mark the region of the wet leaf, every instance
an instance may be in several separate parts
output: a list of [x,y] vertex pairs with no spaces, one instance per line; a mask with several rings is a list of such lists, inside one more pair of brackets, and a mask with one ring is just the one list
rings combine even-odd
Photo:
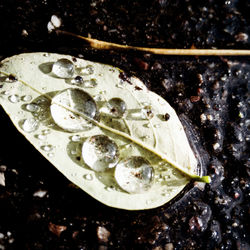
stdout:
[[[114,67],[80,59],[73,60],[71,56],[65,55],[41,53],[30,53],[15,56],[6,59],[2,62],[0,70],[0,81],[1,89],[0,100],[2,106],[16,127],[42,155],[46,158],[71,181],[97,200],[109,206],[131,210],[147,209],[157,207],[167,202],[177,195],[192,178],[202,181],[209,182],[209,177],[199,177],[201,170],[190,147],[183,128],[175,112],[163,98],[148,90],[139,79],[132,77],[126,80],[121,75],[122,71]],[[165,119],[167,113],[169,118]]]

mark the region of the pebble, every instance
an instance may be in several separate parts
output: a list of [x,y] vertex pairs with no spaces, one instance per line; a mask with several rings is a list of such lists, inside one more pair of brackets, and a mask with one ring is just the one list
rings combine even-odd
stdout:
[[99,241],[102,242],[107,243],[109,241],[110,233],[104,226],[98,226],[97,229],[97,236]]

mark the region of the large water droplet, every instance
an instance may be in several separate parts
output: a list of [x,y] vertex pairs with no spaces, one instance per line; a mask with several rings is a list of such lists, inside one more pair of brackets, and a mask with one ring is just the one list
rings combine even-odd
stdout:
[[52,104],[50,108],[52,117],[57,125],[65,130],[72,132],[85,131],[90,129],[94,126],[89,122],[88,118],[93,119],[98,119],[98,112],[96,104],[93,98],[87,93],[80,89],[70,88],[63,91],[56,95],[52,100]]
[[64,58],[59,60],[53,64],[52,69],[52,73],[56,75],[57,77],[62,78],[71,78],[73,76],[75,69],[74,64],[69,60]]
[[109,100],[107,104],[110,114],[115,117],[122,117],[126,111],[126,104],[122,99],[118,98],[113,98]]
[[154,170],[148,161],[142,157],[138,156],[134,156],[120,162],[116,167],[115,172],[115,178],[117,182],[121,188],[129,193],[142,193],[146,191],[153,185],[154,175]]
[[15,103],[19,102],[20,101],[20,97],[17,95],[10,95],[8,98],[10,102]]
[[96,171],[101,172],[113,167],[117,164],[119,156],[119,151],[118,147],[115,142],[108,138],[107,136],[103,135],[97,135],[89,138],[84,142],[82,149],[82,156],[85,163],[92,169]]
[[39,125],[39,122],[34,118],[27,118],[29,119],[25,119],[22,124],[22,128],[24,131],[29,133],[34,131],[38,129]]

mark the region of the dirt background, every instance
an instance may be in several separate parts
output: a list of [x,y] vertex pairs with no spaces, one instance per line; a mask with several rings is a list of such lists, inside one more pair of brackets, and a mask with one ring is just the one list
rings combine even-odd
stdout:
[[[106,207],[73,186],[51,165],[18,133],[9,120],[8,116],[1,110],[0,173],[5,176],[5,186],[0,185],[0,249],[152,249],[156,250],[189,249],[249,249],[249,210],[250,190],[248,152],[249,137],[248,94],[250,79],[250,70],[249,57],[189,57],[159,56],[136,52],[100,51],[93,50],[80,41],[64,36],[48,33],[47,25],[53,14],[63,19],[61,29],[107,41],[138,46],[176,48],[215,48],[250,49],[250,27],[249,23],[250,2],[245,0],[220,1],[216,0],[202,1],[170,1],[164,0],[146,1],[99,0],[94,1],[40,0],[27,1],[9,0],[1,0],[0,5],[0,61],[8,56],[25,52],[44,51],[70,54],[74,56],[118,66],[128,74],[137,75],[152,90],[164,97],[176,110],[187,129],[188,135],[200,149],[208,172],[212,178],[212,183],[204,187],[198,186],[190,187],[174,201],[159,208],[146,211],[130,212]],[[38,190],[44,191],[44,196],[40,198],[35,195]]]

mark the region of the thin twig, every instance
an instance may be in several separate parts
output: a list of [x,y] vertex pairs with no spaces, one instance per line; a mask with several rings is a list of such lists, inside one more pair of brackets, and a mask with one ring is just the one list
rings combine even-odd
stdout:
[[138,47],[134,46],[124,45],[113,43],[102,41],[95,39],[81,36],[67,31],[57,30],[56,31],[57,34],[62,34],[72,36],[83,40],[89,43],[89,45],[93,48],[103,50],[124,50],[143,51],[149,53],[162,55],[166,55],[195,56],[249,56],[250,54],[250,50],[246,50],[224,49],[174,49],[152,48]]

